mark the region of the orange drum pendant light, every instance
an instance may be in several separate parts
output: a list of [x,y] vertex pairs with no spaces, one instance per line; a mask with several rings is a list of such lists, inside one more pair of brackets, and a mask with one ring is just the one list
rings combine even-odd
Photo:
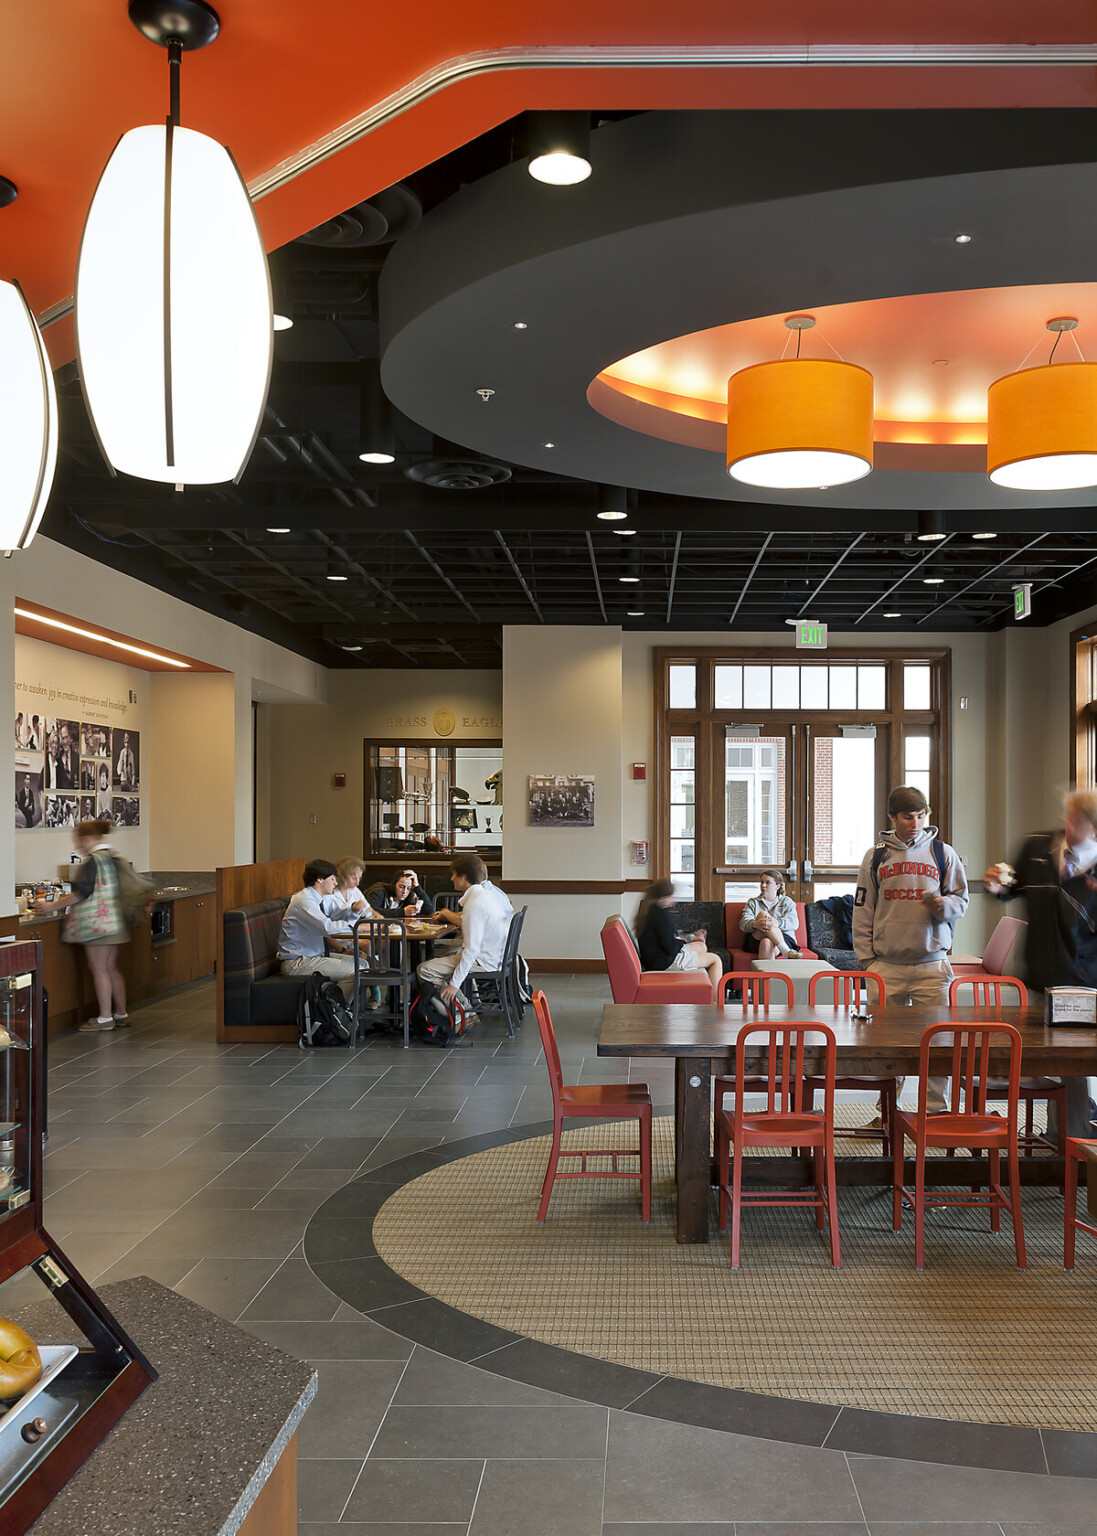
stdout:
[[797,315],[785,320],[786,328],[797,331],[797,357],[742,368],[728,380],[727,443],[727,473],[742,483],[770,489],[824,488],[856,481],[871,472],[873,465],[873,378],[864,368],[838,360],[800,358],[800,332],[815,326],[814,317]]
[[[988,389],[988,474],[993,484],[1029,492],[1069,490],[1097,485],[1097,363],[1081,361],[1054,365],[1050,359],[1047,365],[1017,371],[996,380]],[[1057,334],[1052,356],[1064,332],[1073,332],[1079,323],[1075,317],[1057,317],[1047,322],[1047,329]]]
[[[0,443],[2,447],[3,477],[0,493],[0,550],[25,549],[34,537],[46,506],[54,478],[58,446],[58,410],[54,380],[41,332],[17,282],[0,281]],[[0,176],[0,208],[10,205],[17,196],[17,187],[6,178]]]
[[202,48],[218,37],[220,18],[203,0],[130,0],[128,16],[142,34],[168,50],[171,98],[167,122],[133,129],[122,136],[101,176],[84,226],[75,287],[76,346],[89,417],[111,471],[175,485],[216,483],[239,479],[257,439],[270,381],[273,339],[271,286],[264,248],[248,192],[228,149],[208,136],[180,126],[179,79],[182,51]]

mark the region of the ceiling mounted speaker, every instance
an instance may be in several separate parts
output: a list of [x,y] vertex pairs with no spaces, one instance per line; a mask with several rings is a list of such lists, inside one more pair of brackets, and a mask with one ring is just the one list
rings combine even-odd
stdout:
[[859,480],[873,468],[873,379],[865,369],[845,362],[802,358],[763,363],[742,369],[728,380],[727,443],[727,473],[742,483],[769,489],[825,488]]
[[1036,367],[1007,375],[993,382],[988,390],[987,445],[987,471],[991,482],[1007,488],[1030,492],[1073,490],[1097,484],[1097,363],[1073,362]]

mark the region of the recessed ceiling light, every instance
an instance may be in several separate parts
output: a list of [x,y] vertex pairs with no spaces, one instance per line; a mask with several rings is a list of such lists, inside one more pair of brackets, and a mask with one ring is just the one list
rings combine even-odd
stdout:
[[343,645],[342,649],[347,652],[359,652],[363,649],[362,645]]
[[348,576],[341,574],[329,574],[326,579],[331,582],[343,582],[349,580]]
[[558,186],[575,185],[589,178],[592,172],[591,162],[580,155],[558,151],[540,155],[530,160],[528,169],[530,176],[543,183]]
[[181,669],[189,669],[192,664],[107,635],[80,627],[15,605],[13,609],[15,615],[55,629],[60,630],[133,654],[154,660]]
[[545,449],[554,449],[556,445],[555,442],[547,441],[542,444]]
[[934,585],[943,583],[944,578],[936,577],[923,578],[923,584],[927,584]]
[[943,532],[931,532],[927,533],[921,533],[916,536],[919,542],[936,542],[944,540],[947,535]]
[[517,330],[524,330],[528,328],[528,324],[525,322],[519,321],[514,323],[513,328]]
[[287,534],[291,532],[291,529],[287,527],[270,527],[265,530],[272,534]]
[[282,314],[274,313],[273,318],[273,327],[274,331],[284,331],[293,328],[294,320],[290,317]]
[[972,236],[967,233],[959,233],[954,238],[954,243],[961,245],[965,245],[972,242]]
[[979,533],[974,533],[971,537],[975,540],[989,540],[997,538],[997,534],[993,532],[983,532]]
[[616,536],[635,536],[638,530],[634,529],[615,528],[611,530]]
[[359,454],[359,459],[363,462],[371,464],[391,464],[395,462],[395,455],[391,453],[378,451],[367,451]]
[[631,576],[627,575],[619,577],[619,581],[623,583],[630,583],[634,584],[639,583],[640,578],[637,576]]
[[619,521],[627,519],[627,512],[613,509],[600,511],[596,515],[600,520],[613,521]]
[[645,616],[645,612],[642,610],[629,610],[626,616],[635,617],[640,617]]
[[882,615],[886,619],[896,619],[902,617],[901,613],[894,611],[886,612]]

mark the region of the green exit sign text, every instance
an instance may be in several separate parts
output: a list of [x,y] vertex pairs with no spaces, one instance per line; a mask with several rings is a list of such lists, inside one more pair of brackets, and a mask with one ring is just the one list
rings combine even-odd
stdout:
[[1031,613],[1031,583],[1025,583],[1014,587],[1014,613],[1015,619],[1019,620],[1029,617]]
[[795,649],[827,649],[828,626],[824,623],[810,620],[797,620],[796,629]]

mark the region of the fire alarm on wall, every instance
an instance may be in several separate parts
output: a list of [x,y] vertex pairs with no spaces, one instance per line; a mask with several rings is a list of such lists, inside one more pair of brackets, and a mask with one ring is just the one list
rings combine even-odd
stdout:
[[346,774],[343,772],[336,772],[333,776],[333,787],[337,789],[342,789],[346,787]]
[[646,763],[642,762],[634,762],[632,765],[632,776],[634,780],[646,780]]

